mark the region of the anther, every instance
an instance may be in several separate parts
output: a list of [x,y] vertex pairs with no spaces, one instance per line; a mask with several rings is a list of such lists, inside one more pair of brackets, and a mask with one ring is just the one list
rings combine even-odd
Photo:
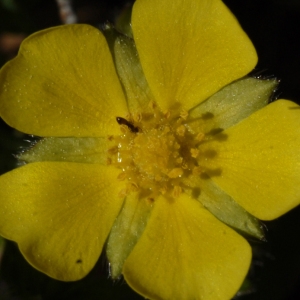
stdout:
[[200,167],[199,166],[195,166],[192,171],[192,174],[196,176],[201,174],[202,172]]
[[149,106],[153,111],[156,107],[156,105],[154,101],[150,101],[149,104]]
[[112,155],[118,153],[118,148],[119,147],[115,146],[113,147],[109,149],[108,148],[108,153]]
[[125,133],[129,132],[129,128],[127,126],[122,124],[121,126],[120,124],[120,130],[123,134],[127,134]]
[[167,126],[166,126],[163,131],[163,135],[165,135],[170,132],[170,128]]
[[190,150],[191,155],[193,158],[197,158],[197,157],[199,154],[199,150],[194,148],[193,148],[191,149]]
[[183,174],[183,170],[180,168],[175,168],[173,169],[167,174],[169,178],[175,178],[179,177]]
[[116,118],[122,133],[118,136],[109,136],[108,140],[113,142],[108,151],[108,155],[107,164],[116,165],[120,170],[117,176],[118,181],[125,181],[125,185],[118,195],[121,197],[125,197],[131,193],[140,193],[140,195],[148,195],[142,199],[151,205],[155,201],[155,197],[160,194],[169,197],[178,197],[185,191],[181,184],[182,179],[187,179],[191,176],[200,176],[203,172],[202,167],[198,166],[197,160],[201,153],[200,144],[205,138],[204,132],[191,133],[186,122],[189,116],[188,112],[179,107],[175,107],[176,111],[174,112],[173,108],[162,112],[154,101],[150,101],[148,111],[144,113],[136,112]]
[[184,125],[180,125],[182,126],[177,127],[176,131],[179,136],[184,136],[185,132],[186,129]]
[[174,198],[178,198],[182,192],[182,188],[179,186],[174,186],[174,188],[172,194]]
[[133,117],[134,121],[137,122],[141,122],[142,120],[142,114],[140,113],[136,113]]
[[188,165],[187,162],[183,161],[182,166],[181,164],[182,169],[188,169]]
[[167,191],[167,187],[165,186],[161,187],[159,190],[161,193],[162,194],[164,195]]
[[186,110],[182,110],[180,113],[180,117],[185,120],[186,120],[188,116],[188,112]]
[[183,157],[180,157],[176,159],[176,163],[181,164],[183,161]]
[[126,176],[126,174],[127,173],[124,172],[120,173],[117,177],[117,179],[121,181],[125,180]]
[[171,115],[171,112],[168,110],[164,112],[164,116],[167,118],[165,119],[169,119]]
[[205,134],[201,132],[197,134],[196,139],[196,140],[201,141],[204,139],[205,135]]
[[139,190],[139,189],[138,185],[134,182],[130,182],[128,186],[128,191],[131,192],[135,192]]

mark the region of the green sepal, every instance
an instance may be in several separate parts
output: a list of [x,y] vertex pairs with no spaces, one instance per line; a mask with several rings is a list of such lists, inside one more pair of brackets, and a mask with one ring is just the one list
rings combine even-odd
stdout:
[[61,138],[53,137],[48,138],[44,138],[39,141],[33,145],[30,149],[25,151],[21,153],[17,156],[19,160],[29,163],[43,161],[60,161],[69,162],[88,163],[92,163],[107,164],[107,152],[102,149],[108,149],[110,143],[109,139],[105,138],[74,138],[65,137]]
[[120,33],[110,24],[106,24],[103,32],[107,40],[110,50],[112,54],[118,76],[122,85],[124,93],[126,97],[129,112],[147,112],[149,109],[149,102],[154,99],[151,92],[141,66],[137,50],[133,39]]
[[211,179],[207,178],[204,183],[201,187],[201,191],[198,199],[203,205],[206,208],[217,218],[240,233],[248,237],[253,237],[260,240],[265,240],[265,236],[262,223],[259,220],[249,213],[243,208],[227,194],[216,185]]
[[208,99],[193,109],[189,113],[189,119],[188,123],[192,130],[197,132],[200,128],[206,133],[216,130],[224,130],[234,125],[268,104],[278,84],[277,79],[258,79],[250,77],[246,77],[233,82],[226,86]]
[[132,5],[127,5],[122,11],[117,18],[114,24],[115,24],[115,26],[116,30],[125,35],[131,38],[133,38],[133,35],[131,23]]
[[110,276],[115,279],[121,275],[124,262],[136,244],[144,230],[146,226],[148,218],[152,209],[152,204],[148,202],[144,199],[140,199],[138,193],[132,194],[126,197],[125,201],[120,213],[115,222],[108,238],[106,252],[110,265]]

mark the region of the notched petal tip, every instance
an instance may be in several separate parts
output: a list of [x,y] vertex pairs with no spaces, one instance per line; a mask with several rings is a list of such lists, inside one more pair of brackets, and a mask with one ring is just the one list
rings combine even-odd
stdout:
[[128,258],[125,262],[123,270],[124,276],[129,285],[137,292],[150,299],[206,299],[210,300],[221,299],[230,299],[238,290],[248,270],[251,259],[251,249],[248,243],[239,235],[215,218],[196,201],[182,195],[171,203],[160,197],[156,202],[145,230],[137,244]]
[[212,169],[218,167],[222,169],[222,176],[213,177],[215,183],[250,213],[261,220],[273,220],[300,204],[300,163],[300,151],[300,137],[299,133],[300,123],[299,106],[295,103],[285,100],[277,100],[258,111],[234,126],[224,131],[229,137],[225,144],[217,141],[212,141],[203,146],[203,152],[207,146],[209,150],[217,149],[219,154],[212,160],[202,162]]
[[119,132],[118,127],[114,121],[114,114],[126,115],[127,108],[122,89],[116,73],[108,46],[104,37],[98,29],[88,25],[65,25],[44,30],[36,33],[27,38],[22,44],[18,56],[3,67],[0,73],[0,115],[9,125],[23,132],[43,136],[102,136]]
[[[145,75],[154,96],[158,104],[163,110],[167,109],[176,101],[182,103],[183,107],[188,110],[206,99],[227,84],[247,74],[253,69],[257,62],[256,52],[251,42],[241,28],[236,19],[220,0],[191,1],[187,0],[164,1],[156,0],[145,1],[141,0],[134,4],[132,16],[133,33]],[[155,22],[152,21],[155,15]]]
[[53,278],[66,281],[71,281],[81,279],[92,269],[99,257],[106,239],[122,204],[122,200],[118,196],[119,188],[122,188],[122,183],[117,182],[117,170],[96,164],[84,164],[56,162],[30,163],[29,164],[5,174],[0,177],[0,196],[1,200],[0,221],[0,234],[7,238],[17,242],[25,258],[37,269]]

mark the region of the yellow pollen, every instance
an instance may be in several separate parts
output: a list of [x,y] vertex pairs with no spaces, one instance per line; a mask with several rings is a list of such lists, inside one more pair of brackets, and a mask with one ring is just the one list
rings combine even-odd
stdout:
[[177,134],[180,136],[184,136],[185,131],[186,129],[184,125],[179,126],[176,130]]
[[183,160],[183,159],[184,158],[180,157],[176,159],[176,163],[181,164],[182,164]]
[[126,179],[126,177],[127,177],[125,172],[123,172],[119,174],[117,178],[118,180],[122,181]]
[[125,125],[120,125],[120,129],[123,134],[126,134],[129,130],[129,128]]
[[149,108],[153,110],[155,110],[156,106],[156,103],[154,101],[150,101],[149,104]]
[[180,168],[175,168],[171,170],[168,174],[168,175],[170,178],[174,178],[181,177],[182,173],[183,175],[183,170]]
[[164,130],[163,134],[165,135],[166,134],[169,132],[170,132],[170,128],[169,127],[165,127]]
[[202,172],[200,167],[198,166],[197,166],[193,168],[192,173],[192,174],[196,176],[201,174],[201,172]]
[[185,120],[186,120],[188,116],[188,112],[184,110],[183,109],[180,113],[180,117]]
[[139,187],[138,186],[135,182],[131,182],[129,183],[127,188],[128,192],[134,192],[138,191]]
[[112,165],[120,169],[117,179],[121,181],[127,181],[126,188],[119,192],[119,197],[125,197],[132,192],[136,192],[149,203],[153,203],[159,194],[163,195],[166,197],[176,198],[185,192],[187,185],[182,183],[191,176],[199,176],[202,172],[201,166],[198,165],[200,153],[198,149],[205,136],[202,132],[195,134],[190,131],[188,125],[188,112],[180,109],[168,110],[162,113],[152,100],[148,106],[154,113],[133,113],[128,116],[120,116],[116,117],[120,127],[120,136],[109,136],[108,139],[112,145],[108,150],[107,164]]
[[142,120],[142,114],[140,113],[135,114],[133,116],[133,120],[136,122],[141,122]]
[[114,154],[118,153],[118,148],[119,147],[115,146],[113,147],[108,150],[109,154]]
[[166,186],[162,186],[164,187],[161,187],[159,191],[164,195],[167,191],[167,187]]
[[172,113],[168,110],[164,112],[164,114],[166,118],[166,119],[170,118],[171,114]]
[[197,158],[198,154],[199,156],[199,151],[200,150],[193,148],[190,150],[191,154],[192,157]]
[[183,162],[181,166],[183,169],[188,169],[188,165],[187,162]]
[[200,141],[204,141],[203,140],[205,136],[204,133],[201,132],[197,134],[196,139],[196,140]]

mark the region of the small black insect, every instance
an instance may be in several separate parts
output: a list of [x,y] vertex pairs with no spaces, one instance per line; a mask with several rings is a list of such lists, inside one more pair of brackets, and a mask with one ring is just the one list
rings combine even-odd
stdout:
[[140,128],[136,127],[128,121],[125,119],[120,117],[116,117],[116,119],[119,125],[125,125],[129,128],[131,132],[136,133],[140,130],[138,129]]

